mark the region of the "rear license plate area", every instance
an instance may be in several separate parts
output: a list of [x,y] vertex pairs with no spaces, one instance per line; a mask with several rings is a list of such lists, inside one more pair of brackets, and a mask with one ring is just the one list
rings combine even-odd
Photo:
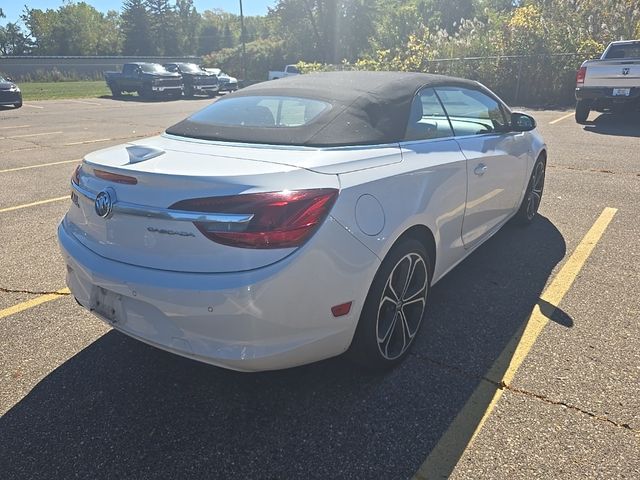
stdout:
[[123,323],[125,319],[125,315],[121,295],[103,288],[101,287],[94,287],[91,296],[91,305],[90,309],[95,313],[110,323],[115,324]]
[[612,94],[614,96],[629,96],[630,94],[630,88],[614,88]]

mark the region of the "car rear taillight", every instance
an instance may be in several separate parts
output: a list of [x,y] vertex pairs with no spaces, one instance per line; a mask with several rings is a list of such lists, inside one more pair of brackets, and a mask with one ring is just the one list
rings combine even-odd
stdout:
[[243,248],[268,249],[299,247],[309,238],[328,215],[338,195],[338,189],[311,189],[310,190],[286,191],[191,199],[178,202],[171,206],[170,209],[217,214],[237,214],[252,215],[251,220],[242,224],[218,222],[214,223],[194,222],[195,226],[209,239],[221,244]]
[[80,183],[80,173],[82,168],[82,164],[78,165],[77,165],[71,178],[72,182],[79,186]]
[[580,67],[580,68],[577,73],[576,78],[576,85],[579,86],[583,85],[585,80],[586,75],[587,67]]

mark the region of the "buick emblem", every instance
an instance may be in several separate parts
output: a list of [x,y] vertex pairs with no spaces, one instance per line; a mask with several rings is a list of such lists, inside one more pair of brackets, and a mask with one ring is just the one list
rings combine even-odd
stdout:
[[628,67],[626,67],[622,69],[622,75],[626,75],[625,76],[629,74],[630,72],[630,68]]
[[113,204],[113,197],[112,193],[108,190],[102,190],[96,197],[94,207],[97,215],[103,218],[108,218],[112,212]]

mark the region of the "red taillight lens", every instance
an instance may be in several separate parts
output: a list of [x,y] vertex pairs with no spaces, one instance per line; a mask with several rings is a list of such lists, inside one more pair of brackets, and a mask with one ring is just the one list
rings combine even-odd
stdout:
[[137,184],[137,180],[135,177],[124,175],[114,173],[96,169],[94,172],[95,176],[104,180],[120,184],[135,185]]
[[71,180],[77,185],[81,184],[80,183],[80,179],[79,177],[82,167],[82,166],[80,163],[75,169]]
[[583,85],[585,80],[586,75],[587,67],[580,67],[580,68],[577,73],[576,78],[576,84],[579,85]]
[[235,224],[195,222],[196,227],[209,239],[221,244],[246,248],[266,249],[298,247],[308,239],[327,216],[337,198],[338,190],[334,189],[309,189],[311,190],[287,191],[202,198],[180,201],[170,207],[172,209],[199,212],[227,214],[252,214],[253,218],[248,223],[240,225]]

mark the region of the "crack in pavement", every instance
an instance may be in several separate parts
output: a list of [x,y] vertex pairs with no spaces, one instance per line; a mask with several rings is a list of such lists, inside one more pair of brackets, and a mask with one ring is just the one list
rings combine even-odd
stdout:
[[70,295],[70,292],[52,291],[37,291],[33,290],[15,289],[11,289],[0,287],[0,293],[18,293],[34,295],[58,295],[63,296]]
[[588,168],[582,168],[570,166],[549,164],[548,167],[557,169],[575,171],[593,173],[600,173],[617,175],[640,176],[640,173],[624,172],[615,172],[611,170],[606,169]]
[[459,367],[453,366],[420,354],[410,353],[416,358],[431,363],[447,370],[453,371],[463,376],[471,379],[484,381],[490,383],[498,389],[504,390],[534,398],[548,404],[563,407],[580,413],[593,419],[601,421],[622,429],[635,433],[636,435],[640,434],[640,429],[635,429],[628,423],[619,422],[563,401],[554,400],[545,395],[540,394],[516,387],[508,384],[502,380],[496,381],[487,377],[475,374],[467,371]]

